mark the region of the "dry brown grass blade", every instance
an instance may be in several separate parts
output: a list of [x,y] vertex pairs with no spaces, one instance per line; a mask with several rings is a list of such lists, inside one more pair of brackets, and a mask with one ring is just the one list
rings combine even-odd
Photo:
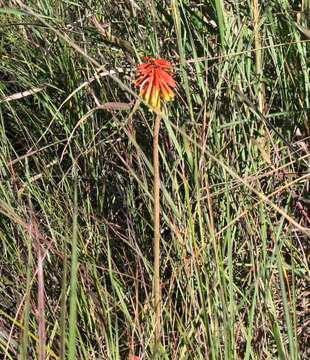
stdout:
[[133,102],[128,103],[120,102],[107,102],[97,107],[97,109],[110,110],[128,110],[132,108]]
[[40,92],[44,90],[44,87],[34,87],[36,88],[32,88],[32,89],[17,93],[7,96],[0,100],[0,103],[13,101],[16,100],[22,99],[29,96],[33,95]]

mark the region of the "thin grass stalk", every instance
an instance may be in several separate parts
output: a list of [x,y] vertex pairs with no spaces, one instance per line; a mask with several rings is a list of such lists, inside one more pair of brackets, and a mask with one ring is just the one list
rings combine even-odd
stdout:
[[63,245],[63,251],[64,255],[63,264],[62,285],[61,296],[61,307],[60,328],[60,355],[61,359],[65,359],[66,353],[66,320],[67,310],[66,306],[67,288],[67,255],[65,247],[65,245]]
[[262,52],[261,47],[262,49],[261,38],[259,28],[260,17],[260,13],[258,0],[253,0],[253,11],[254,29],[254,33],[255,51],[255,55],[256,73],[258,81],[258,101],[259,109],[261,113],[264,113],[264,87],[262,81],[261,83],[262,71]]
[[154,129],[153,138],[153,154],[154,188],[154,211],[153,215],[154,219],[154,240],[153,244],[154,248],[154,298],[155,320],[155,335],[154,354],[156,354],[158,350],[160,344],[161,338],[161,294],[160,271],[160,177],[159,154],[159,132],[160,128],[161,116],[157,114],[155,117]]
[[305,24],[309,30],[310,24],[310,0],[303,0],[302,3],[302,10],[303,16],[305,20]]
[[218,24],[220,33],[221,44],[223,50],[225,46],[225,18],[223,1],[221,0],[215,0],[215,3],[218,20]]
[[25,297],[24,314],[24,325],[20,351],[20,356],[19,358],[23,360],[28,358],[28,354],[29,334],[29,327],[30,305],[30,298],[31,282],[31,278],[32,256],[32,239],[30,235],[29,238],[27,242],[28,254],[27,270],[26,291]]
[[38,360],[46,360],[46,334],[45,317],[45,313],[44,284],[43,260],[41,245],[38,242],[38,272],[37,276],[38,280],[38,318],[38,336],[39,340],[38,345]]
[[[260,9],[258,0],[253,0],[253,11],[254,33],[254,38],[255,58],[255,70],[257,83],[257,87],[255,90],[257,94],[258,102],[258,107],[261,114],[265,115],[265,89],[263,81],[262,83],[263,70],[263,66],[262,47],[260,29]],[[261,129],[261,134],[262,138],[258,140],[258,145],[262,156],[268,159],[270,158],[270,147],[268,141],[270,135],[267,128],[265,124],[262,124]]]
[[[32,277],[31,273],[33,257],[32,254],[33,237],[34,229],[33,230],[34,224],[31,218],[30,219],[29,228],[28,232],[27,241],[28,260],[27,267],[27,273],[25,301],[24,310],[24,329],[22,337],[20,353],[20,357],[19,358],[23,360],[28,358],[29,334],[30,321],[31,301],[31,295]],[[29,175],[28,162],[26,164],[26,174]],[[31,208],[31,201],[29,195],[28,200]]]
[[287,292],[289,292],[289,288],[290,287],[286,288],[285,279],[286,275],[285,273],[285,269],[283,265],[283,260],[280,251],[277,251],[277,264],[279,275],[281,293],[285,319],[288,338],[289,352],[289,359],[296,360],[298,359],[296,344],[294,333],[295,332],[293,326],[291,316],[292,311],[290,302],[288,301],[288,297]]
[[189,79],[187,73],[185,69],[186,65],[186,58],[185,49],[183,45],[182,25],[178,2],[177,0],[172,0],[171,5],[172,13],[174,24],[177,40],[178,49],[180,58],[180,69],[182,76],[182,80],[184,83],[184,87],[188,104],[189,113],[192,121],[194,122],[194,117],[192,101],[191,96],[191,92],[189,83]]
[[152,18],[153,34],[155,42],[155,48],[158,53],[159,53],[159,42],[157,32],[157,22],[158,17],[155,4],[154,5],[154,0],[150,0],[148,5],[149,5],[151,12]]
[[77,276],[78,268],[77,245],[77,187],[76,170],[76,166],[74,163],[74,174],[75,178],[74,191],[74,199],[73,222],[73,232],[72,241],[71,264],[70,299],[70,303],[69,326],[69,333],[68,356],[69,360],[76,360],[76,345],[77,307]]

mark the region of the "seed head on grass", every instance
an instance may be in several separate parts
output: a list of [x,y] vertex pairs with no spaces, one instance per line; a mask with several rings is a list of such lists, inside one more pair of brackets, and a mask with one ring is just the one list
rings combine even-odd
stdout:
[[151,57],[146,57],[143,59],[147,62],[138,65],[137,69],[138,71],[139,77],[135,84],[136,87],[140,88],[140,96],[143,97],[146,102],[157,110],[160,110],[161,106],[161,100],[170,101],[174,99],[174,94],[172,90],[177,85],[171,75],[172,71],[172,65],[169,61],[162,59],[155,59]]

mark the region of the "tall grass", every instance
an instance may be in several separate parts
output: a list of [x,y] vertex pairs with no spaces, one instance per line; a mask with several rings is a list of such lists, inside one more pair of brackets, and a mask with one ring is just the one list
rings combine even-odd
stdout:
[[71,1],[43,0],[25,1],[0,2],[1,41],[0,46],[0,220],[1,224],[0,353],[7,359],[41,359],[45,353],[47,359],[126,359],[133,355],[152,360],[155,325],[152,286],[153,272],[153,181],[152,152],[153,116],[137,96],[134,86],[136,64],[145,56],[161,56],[173,62],[178,85],[176,99],[168,108],[169,118],[163,115],[159,146],[161,185],[161,252],[160,265],[162,304],[161,311],[161,359],[309,359],[309,223],[309,128],[309,2],[279,0],[270,2],[192,1]]

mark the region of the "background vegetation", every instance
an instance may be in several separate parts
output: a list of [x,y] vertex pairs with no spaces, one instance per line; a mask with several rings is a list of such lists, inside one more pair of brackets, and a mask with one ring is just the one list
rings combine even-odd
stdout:
[[162,189],[162,231],[161,266],[163,301],[162,318],[163,334],[161,359],[306,359],[310,357],[309,291],[309,158],[310,114],[309,79],[309,1],[239,1],[207,0],[203,1],[81,0],[0,1],[0,121],[0,223],[1,252],[0,275],[0,352],[7,359],[125,359],[134,354],[143,359],[152,359],[154,320],[152,300],[152,175],[151,152],[153,117],[145,105],[136,102],[135,67],[145,56],[163,57],[173,62],[178,85],[176,100],[167,106],[168,117],[163,120],[160,141]]

